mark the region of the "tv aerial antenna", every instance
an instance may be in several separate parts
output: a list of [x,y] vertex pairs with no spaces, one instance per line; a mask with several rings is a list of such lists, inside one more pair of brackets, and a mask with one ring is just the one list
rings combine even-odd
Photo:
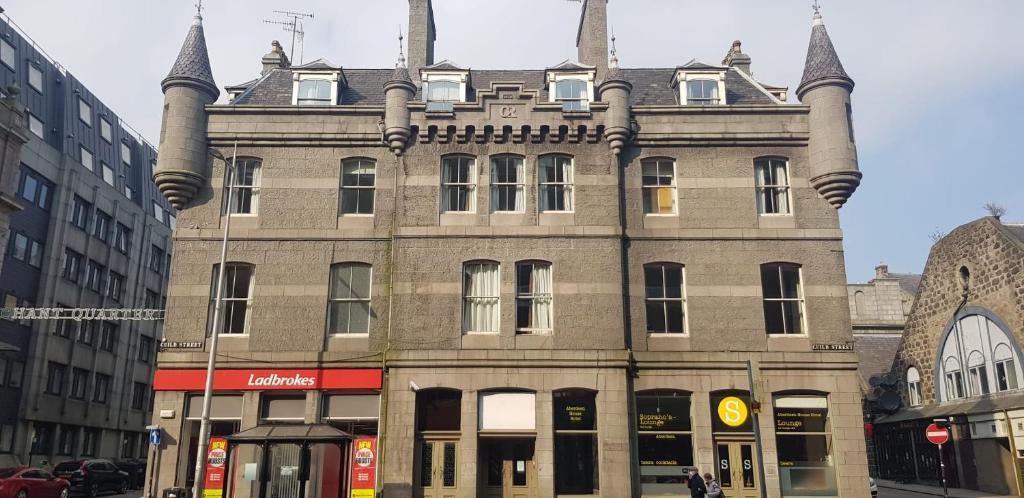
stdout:
[[[314,13],[304,13],[288,11],[274,10],[273,12],[289,18],[291,20],[285,21],[263,19],[264,23],[271,24],[282,25],[284,30],[292,33],[292,40],[290,50],[289,60],[294,60],[294,52],[296,37],[300,37],[300,42],[303,42],[303,51],[304,49],[304,32],[301,19],[314,19]],[[300,59],[302,55],[300,52]]]

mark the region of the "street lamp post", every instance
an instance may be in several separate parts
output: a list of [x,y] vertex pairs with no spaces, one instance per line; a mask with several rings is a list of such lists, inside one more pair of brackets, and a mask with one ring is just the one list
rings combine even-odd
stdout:
[[205,476],[205,463],[208,451],[210,426],[210,413],[212,398],[213,381],[217,351],[218,337],[220,333],[223,302],[224,279],[231,218],[232,198],[236,159],[237,155],[237,140],[234,145],[233,155],[230,163],[218,152],[214,151],[214,157],[223,161],[225,165],[229,167],[226,176],[227,183],[226,202],[224,229],[217,282],[213,323],[208,351],[208,360],[195,467],[195,479],[193,487],[193,498],[202,498]]

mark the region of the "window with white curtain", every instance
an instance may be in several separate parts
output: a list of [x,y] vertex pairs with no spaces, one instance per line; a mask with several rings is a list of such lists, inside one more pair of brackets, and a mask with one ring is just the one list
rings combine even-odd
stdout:
[[524,212],[525,208],[524,177],[524,158],[513,156],[498,156],[491,159],[491,204],[492,212]]
[[297,104],[303,106],[321,106],[333,104],[331,97],[332,89],[331,81],[324,79],[302,79],[298,84]]
[[541,156],[539,163],[538,175],[540,211],[556,212],[560,211],[567,212],[573,211],[573,158],[569,156],[557,155]]
[[434,80],[426,83],[427,90],[426,91],[426,111],[433,112],[450,112],[454,110],[453,104],[461,101],[461,82],[453,81]]
[[535,261],[517,263],[516,272],[516,332],[521,334],[544,333],[551,333],[553,325],[553,305],[551,264],[547,262]]
[[228,166],[227,185],[230,185],[231,191],[225,190],[225,198],[230,197],[230,205],[227,213],[234,214],[254,214],[258,213],[259,196],[261,180],[261,160],[254,158],[238,158],[234,160],[228,160],[229,165],[234,161],[234,175]]
[[589,109],[588,82],[582,79],[565,79],[556,82],[555,87],[556,94],[555,101],[561,102],[563,111],[584,111]]
[[475,212],[475,182],[474,178],[475,158],[468,156],[451,156],[442,158],[441,185],[441,212]]
[[984,357],[980,352],[974,351],[968,357],[968,371],[971,387],[971,394],[976,396],[990,393],[988,375]]
[[755,173],[758,214],[790,214],[790,185],[788,173],[788,160],[781,158],[757,158],[755,162]]
[[910,367],[907,371],[906,377],[910,406],[920,406],[922,403],[922,396],[920,374],[918,370],[914,367]]
[[331,334],[368,334],[371,314],[370,292],[371,284],[371,266],[367,264],[355,263],[342,263],[331,266],[328,331]]
[[954,358],[948,358],[944,364],[947,399],[960,399],[965,397],[965,390],[964,386],[963,375],[961,371],[959,362]]
[[374,211],[375,162],[371,159],[349,159],[342,162],[341,214],[353,214],[372,215]]
[[499,264],[495,262],[483,261],[465,263],[463,269],[463,331],[467,333],[495,333],[499,331],[500,313],[500,279]]
[[1014,390],[1018,388],[1017,375],[1013,354],[1010,349],[1006,344],[1001,344],[995,348],[994,355],[994,368],[996,380],[996,387],[999,392],[1010,390]]

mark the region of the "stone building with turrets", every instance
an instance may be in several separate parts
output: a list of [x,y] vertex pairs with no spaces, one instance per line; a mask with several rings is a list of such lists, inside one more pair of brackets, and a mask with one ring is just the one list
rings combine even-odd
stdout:
[[[409,0],[409,49],[394,68],[351,68],[324,59],[293,66],[275,41],[254,80],[227,87],[227,100],[219,102],[198,18],[167,80],[160,160],[154,177],[164,195],[181,210],[165,335],[181,347],[160,353],[153,423],[165,429],[164,443],[150,468],[153,490],[192,485],[210,337],[216,332],[219,343],[211,413],[214,452],[227,445],[227,466],[209,468],[232,496],[347,496],[430,497],[597,495],[609,497],[689,494],[681,478],[694,467],[718,475],[728,496],[868,496],[860,388],[852,339],[838,211],[860,183],[849,101],[854,82],[843,69],[820,17],[816,14],[797,103],[786,103],[787,88],[759,83],[741,43],[733,43],[722,63],[671,61],[662,68],[623,68],[608,37],[607,0],[584,0],[577,32],[578,58],[527,70],[478,69],[435,57],[436,22],[431,0]],[[222,236],[230,219],[222,322],[213,321]]]

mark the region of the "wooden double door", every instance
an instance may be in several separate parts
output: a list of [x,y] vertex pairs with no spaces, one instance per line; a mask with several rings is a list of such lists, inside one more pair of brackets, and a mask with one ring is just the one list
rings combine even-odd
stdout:
[[726,440],[724,441],[716,441],[717,478],[724,491],[725,496],[729,498],[760,498],[760,489],[757,456],[755,443],[751,440]]
[[422,498],[455,498],[458,494],[458,475],[459,440],[453,439],[422,439],[417,441],[417,445],[415,458],[416,474],[415,496]]
[[479,443],[478,481],[482,498],[531,498],[537,495],[537,476],[534,455],[535,442],[533,438],[480,438]]

